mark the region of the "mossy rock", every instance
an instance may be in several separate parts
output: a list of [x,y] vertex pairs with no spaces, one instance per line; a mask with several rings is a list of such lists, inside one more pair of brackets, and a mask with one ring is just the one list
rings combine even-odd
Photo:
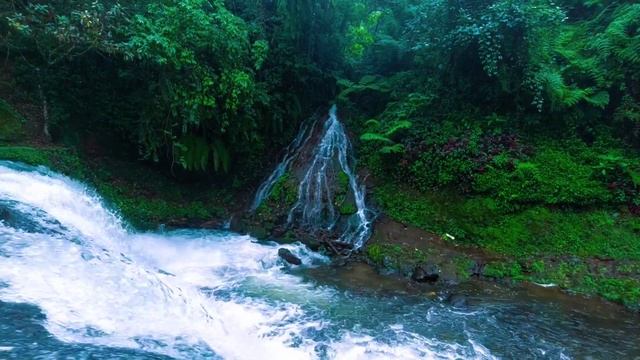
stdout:
[[24,124],[25,122],[24,118],[5,101],[0,98],[0,142],[13,142],[22,140],[25,136]]
[[357,207],[354,202],[355,201],[343,201],[338,208],[339,213],[342,215],[346,216],[355,214],[358,210],[357,211]]

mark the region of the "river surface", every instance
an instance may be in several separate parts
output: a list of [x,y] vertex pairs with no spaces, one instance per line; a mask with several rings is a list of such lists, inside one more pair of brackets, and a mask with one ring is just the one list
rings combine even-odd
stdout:
[[359,266],[336,268],[329,265],[329,259],[300,245],[285,245],[303,260],[304,266],[293,269],[277,257],[279,245],[224,231],[179,230],[141,233],[131,230],[85,185],[49,171],[0,161],[0,359],[499,359],[640,359],[640,317],[599,302],[586,302],[562,296],[547,296],[548,292],[527,288],[504,288],[491,284],[473,284],[455,290],[468,295],[468,305],[455,307],[431,295],[439,289],[413,288],[377,275]]

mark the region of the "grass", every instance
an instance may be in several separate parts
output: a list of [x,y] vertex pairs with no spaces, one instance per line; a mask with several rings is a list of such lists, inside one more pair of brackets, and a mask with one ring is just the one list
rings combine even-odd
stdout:
[[376,243],[367,247],[366,254],[369,259],[378,265],[386,265],[392,268],[396,267],[400,267],[405,264],[414,265],[427,259],[427,254],[419,249],[411,249],[398,245],[384,244]]

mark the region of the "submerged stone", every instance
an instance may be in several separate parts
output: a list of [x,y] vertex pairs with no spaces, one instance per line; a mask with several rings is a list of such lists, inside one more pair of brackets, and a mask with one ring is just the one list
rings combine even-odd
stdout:
[[295,265],[301,265],[302,263],[301,259],[296,256],[289,250],[285,248],[280,248],[278,251],[278,255],[283,259],[290,264]]
[[469,306],[467,297],[465,295],[457,294],[449,294],[444,301],[448,304],[454,307],[465,307]]

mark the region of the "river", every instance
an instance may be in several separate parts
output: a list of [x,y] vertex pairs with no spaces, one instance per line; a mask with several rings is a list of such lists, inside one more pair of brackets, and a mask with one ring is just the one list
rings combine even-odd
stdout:
[[299,244],[283,245],[303,260],[303,267],[291,267],[276,255],[280,245],[225,231],[180,230],[137,233],[108,208],[95,192],[83,184],[47,170],[0,161],[0,359],[414,359],[625,359],[640,358],[640,318],[617,307],[594,301],[579,301],[562,295],[548,297],[549,291],[478,283],[454,290],[467,295],[468,305],[455,306],[431,295],[430,289],[411,288],[357,266],[336,268],[330,265],[330,259]]

